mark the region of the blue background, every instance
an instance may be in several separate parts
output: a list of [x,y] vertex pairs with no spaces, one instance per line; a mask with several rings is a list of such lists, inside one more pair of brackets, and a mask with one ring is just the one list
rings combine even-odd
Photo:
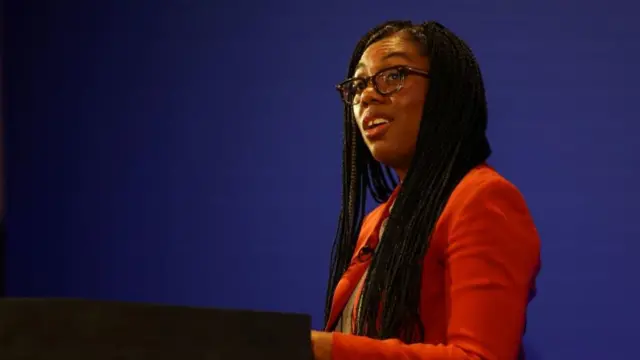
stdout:
[[637,69],[640,48],[637,6],[630,1],[566,1],[316,2],[288,1],[253,3],[242,1],[5,1],[6,175],[8,243],[7,292],[9,296],[65,296],[311,313],[314,327],[321,327],[330,246],[334,235],[339,205],[342,107],[333,86],[344,78],[352,48],[365,30],[387,19],[438,20],[467,40],[477,55],[486,80],[490,112],[489,136],[495,152],[490,162],[519,187],[526,196],[542,237],[543,269],[539,279],[539,294],[530,307],[527,346],[534,359],[601,359],[634,358],[637,348],[639,249],[637,167],[640,75]]

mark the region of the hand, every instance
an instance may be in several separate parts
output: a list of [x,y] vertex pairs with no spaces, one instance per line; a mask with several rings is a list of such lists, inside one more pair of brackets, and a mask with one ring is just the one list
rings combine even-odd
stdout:
[[311,330],[311,337],[312,349],[314,357],[314,360],[331,360],[332,340],[332,333],[326,332],[315,331]]

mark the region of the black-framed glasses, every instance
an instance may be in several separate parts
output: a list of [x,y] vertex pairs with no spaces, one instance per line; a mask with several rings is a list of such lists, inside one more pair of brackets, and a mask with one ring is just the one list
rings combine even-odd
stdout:
[[423,70],[417,69],[408,66],[400,65],[383,69],[373,75],[366,77],[356,77],[348,79],[337,85],[336,88],[340,94],[342,101],[349,105],[356,105],[360,103],[362,93],[368,86],[371,81],[374,88],[379,94],[384,96],[392,94],[402,89],[405,80],[408,75],[414,74],[429,78],[429,73]]

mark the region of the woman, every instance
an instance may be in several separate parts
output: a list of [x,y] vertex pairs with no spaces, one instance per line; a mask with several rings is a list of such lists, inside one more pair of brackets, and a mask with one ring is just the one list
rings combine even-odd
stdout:
[[[345,104],[344,179],[342,205],[333,253],[325,315],[326,332],[311,332],[315,359],[492,359],[507,360],[523,358],[522,345],[527,305],[535,291],[535,279],[539,269],[539,240],[534,224],[520,192],[486,163],[491,151],[486,137],[487,109],[483,82],[477,62],[466,44],[443,26],[433,21],[419,25],[394,21],[380,25],[366,34],[356,47],[348,69],[348,79],[337,86]],[[364,217],[366,190],[381,205]]]

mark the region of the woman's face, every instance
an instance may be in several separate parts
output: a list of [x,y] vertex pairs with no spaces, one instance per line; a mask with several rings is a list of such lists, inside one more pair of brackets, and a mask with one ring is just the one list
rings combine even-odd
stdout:
[[[382,95],[375,90],[371,81],[362,92],[358,103],[352,107],[361,134],[373,157],[378,161],[394,169],[402,180],[407,172],[414,154],[426,95],[428,90],[428,79],[423,76],[409,73],[406,77],[400,90],[389,95]],[[381,70],[395,66],[402,65],[425,71],[429,71],[429,63],[427,57],[421,55],[419,46],[405,34],[397,33],[372,44],[364,52],[356,69],[354,77],[362,77],[374,75]]]

